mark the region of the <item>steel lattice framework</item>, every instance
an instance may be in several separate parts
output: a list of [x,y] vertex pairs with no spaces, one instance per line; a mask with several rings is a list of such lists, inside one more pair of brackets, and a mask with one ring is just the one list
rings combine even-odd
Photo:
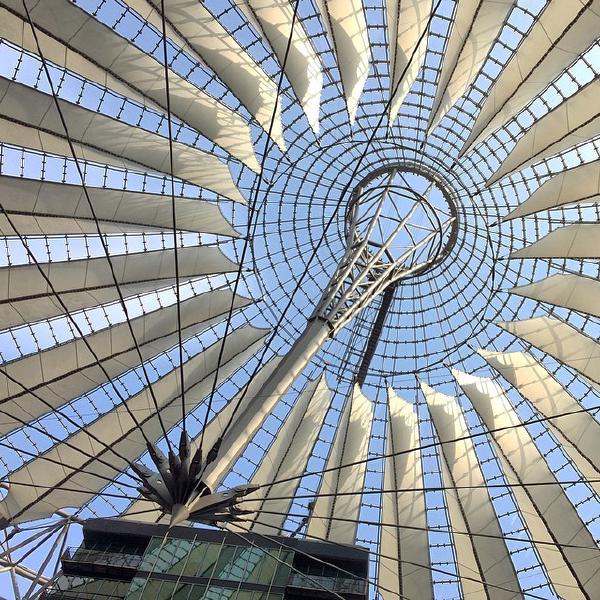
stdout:
[[[370,596],[386,599],[594,598],[600,582],[599,307],[600,213],[600,1],[590,0],[0,0],[0,317],[0,445],[2,449],[0,587],[29,599],[56,585],[59,556],[79,540],[81,520],[96,515],[151,521],[187,518],[240,532],[278,533],[367,546],[371,553]],[[216,490],[227,490],[227,503],[209,500]]]

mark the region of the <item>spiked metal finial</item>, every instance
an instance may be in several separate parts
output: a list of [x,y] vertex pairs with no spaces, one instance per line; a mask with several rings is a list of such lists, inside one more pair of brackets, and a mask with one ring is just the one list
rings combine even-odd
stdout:
[[199,449],[190,461],[190,441],[186,434],[182,432],[178,454],[170,451],[167,457],[152,444],[148,444],[149,454],[157,469],[156,473],[138,462],[133,465],[134,470],[143,480],[144,484],[137,489],[147,499],[158,504],[165,513],[171,515],[170,526],[174,526],[188,520],[213,525],[218,523],[238,520],[241,516],[252,512],[240,508],[236,505],[244,496],[256,490],[258,486],[245,485],[215,493],[202,481],[202,458]]

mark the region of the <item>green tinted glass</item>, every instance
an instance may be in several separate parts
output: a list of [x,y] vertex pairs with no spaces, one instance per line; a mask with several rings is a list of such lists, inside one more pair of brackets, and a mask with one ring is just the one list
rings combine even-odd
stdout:
[[202,595],[203,600],[236,600],[237,590],[235,589],[231,589],[218,586],[209,586],[206,590],[203,596]]
[[281,549],[279,555],[279,561],[277,562],[277,566],[275,576],[273,579],[272,585],[277,586],[285,586],[289,579],[291,571],[291,566],[293,561],[294,553],[293,551],[285,550]]
[[230,579],[236,556],[238,550],[238,546],[231,546],[227,545],[222,547],[214,573],[213,577],[226,580]]
[[175,539],[163,541],[163,538],[153,538],[149,544],[145,552],[139,570],[160,573],[169,573],[179,575],[185,565],[192,546],[192,542],[185,540],[179,540]]
[[221,547],[220,544],[205,543],[201,543],[193,550],[186,572],[201,577],[212,577],[214,576],[213,572],[218,561]]
[[250,547],[243,548],[240,548],[240,559],[244,566],[243,580],[249,582],[260,582],[260,575],[262,567],[262,563],[264,558],[264,551],[258,548]]
[[[148,598],[148,600],[171,600],[175,589],[175,582],[157,582],[161,586],[153,586],[149,591],[148,585],[144,593],[143,598]],[[157,589],[156,593],[155,594],[154,589]]]

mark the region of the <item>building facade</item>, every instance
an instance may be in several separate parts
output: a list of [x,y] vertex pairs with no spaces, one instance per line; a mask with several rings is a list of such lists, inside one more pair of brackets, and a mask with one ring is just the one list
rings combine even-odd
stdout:
[[361,548],[282,537],[194,528],[176,527],[169,530],[163,525],[152,525],[112,519],[93,519],[84,523],[82,544],[77,548],[66,550],[62,557],[62,573],[59,580],[42,596],[47,600],[290,600],[306,598],[343,598],[349,600],[364,600],[367,596],[368,552]]

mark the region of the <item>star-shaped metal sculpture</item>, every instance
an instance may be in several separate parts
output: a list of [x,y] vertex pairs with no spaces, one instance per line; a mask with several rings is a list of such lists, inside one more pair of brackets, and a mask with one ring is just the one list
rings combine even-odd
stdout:
[[[242,498],[257,489],[257,485],[243,485],[217,492],[213,492],[202,480],[205,465],[202,460],[202,454],[199,448],[192,458],[190,440],[186,433],[182,432],[180,440],[178,455],[171,450],[166,457],[154,444],[148,444],[148,452],[158,471],[153,471],[139,462],[132,465],[138,476],[144,481],[138,489],[141,495],[160,506],[164,513],[170,515],[170,527],[179,524],[187,520],[212,525],[239,520],[242,516],[254,512],[242,509],[237,504]],[[211,462],[212,452],[208,452],[206,464]]]

